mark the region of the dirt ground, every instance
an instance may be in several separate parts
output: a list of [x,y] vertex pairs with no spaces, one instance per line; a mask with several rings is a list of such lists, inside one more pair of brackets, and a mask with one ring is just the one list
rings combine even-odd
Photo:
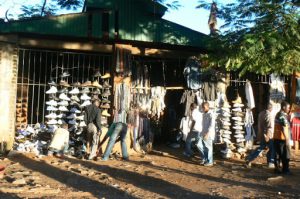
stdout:
[[251,169],[245,167],[243,161],[231,160],[226,160],[219,158],[215,158],[215,165],[212,167],[207,167],[199,166],[199,158],[186,159],[182,154],[182,149],[173,149],[165,147],[156,148],[151,154],[143,155],[131,156],[129,161],[124,161],[116,159],[105,162],[99,161],[89,161],[66,157],[63,159],[52,157],[46,157],[38,158],[28,154],[16,154],[7,158],[0,160],[0,165],[6,165],[4,177],[0,180],[0,198],[119,198],[182,198],[300,198],[300,154],[294,154],[291,163],[291,170],[294,175],[286,176],[275,175],[272,170],[268,169],[264,163],[265,158],[259,158]]

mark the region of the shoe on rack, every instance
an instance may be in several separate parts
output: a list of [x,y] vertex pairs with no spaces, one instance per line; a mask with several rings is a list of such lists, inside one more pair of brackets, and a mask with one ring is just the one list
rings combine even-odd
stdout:
[[101,106],[102,109],[109,109],[110,107],[111,106],[107,103],[103,104]]
[[46,94],[53,94],[57,93],[57,87],[53,86],[51,86],[49,90],[46,91]]
[[91,87],[92,85],[91,81],[87,81],[83,83],[80,85],[83,87]]
[[76,114],[72,113],[74,114],[71,114],[65,118],[69,119],[75,119],[76,118]]
[[58,109],[56,107],[52,106],[47,106],[47,109],[45,110],[50,111],[57,111]]
[[82,95],[81,95],[80,99],[83,100],[90,100],[92,98],[90,97],[85,93]]
[[98,88],[102,88],[102,84],[101,86],[97,80],[92,82],[92,86]]
[[99,95],[93,95],[91,99],[92,101],[95,100],[100,100],[98,96]]
[[59,104],[57,105],[64,106],[68,106],[69,105],[68,101],[61,101],[57,103]]
[[82,121],[79,123],[79,127],[85,127],[86,125],[84,121]]
[[59,109],[59,111],[64,112],[68,112],[70,110],[66,109],[68,108],[64,106],[60,106]]
[[230,130],[230,126],[226,125],[224,125],[223,124],[222,129],[226,130]]
[[49,97],[51,99],[57,101],[59,100],[58,96],[57,98],[55,94],[50,94]]
[[233,120],[241,122],[242,120],[242,118],[240,117],[232,117]]
[[100,89],[97,89],[93,91],[92,94],[97,95],[101,94],[101,93]]
[[101,71],[97,71],[94,75],[94,77],[101,77],[102,76],[100,72]]
[[55,81],[51,80],[48,82],[48,85],[57,86],[57,83]]
[[90,93],[90,92],[89,88],[84,88],[84,89],[79,92],[81,93]]
[[61,114],[57,115],[57,118],[61,118],[65,117],[65,114]]
[[106,79],[111,77],[110,73],[106,73],[102,76],[101,77],[102,79]]
[[243,138],[239,138],[235,140],[237,141],[235,142],[240,143],[245,141],[245,139]]
[[67,88],[63,88],[59,90],[58,93],[63,93],[67,94],[68,93],[68,89]]
[[57,121],[58,122],[56,123],[60,125],[64,123],[64,121],[60,119]]
[[71,106],[75,106],[79,107],[81,105],[79,103],[75,101],[71,101],[70,104]]
[[53,100],[49,100],[51,101],[47,101],[46,104],[47,105],[53,106],[57,106],[57,101]]
[[230,134],[224,134],[223,133],[222,138],[225,138],[230,139],[231,138]]
[[79,89],[76,87],[72,89],[69,93],[70,94],[74,95],[79,94]]
[[106,108],[105,110],[102,111],[102,116],[106,117],[110,117],[111,116],[108,112]]
[[56,119],[57,117],[58,116],[54,113],[51,113],[47,115],[46,114],[45,118],[50,119]]
[[76,124],[76,120],[70,120],[68,123],[68,124],[75,125]]
[[231,135],[233,133],[231,131],[227,130],[221,130],[219,131],[223,134],[226,134]]
[[226,101],[225,101],[222,106],[222,107],[227,108],[231,108],[230,104]]
[[241,126],[233,126],[232,128],[236,130],[243,130],[243,127]]
[[233,107],[236,108],[240,108],[244,107],[244,104],[235,103],[234,105],[233,103]]
[[70,87],[70,86],[66,81],[62,80],[61,80],[59,84],[61,86],[66,87]]
[[76,82],[72,84],[71,85],[71,86],[76,87],[80,87],[81,85],[81,83],[80,82]]
[[49,125],[53,125],[57,124],[57,120],[53,119],[50,120],[46,123]]
[[107,97],[111,95],[111,93],[109,89],[106,89],[104,93],[103,92],[102,97]]
[[84,120],[84,115],[79,115],[81,116],[76,116],[76,120],[82,120],[80,121]]
[[242,110],[239,106],[238,108],[233,108],[232,111],[235,112],[239,112],[237,113],[242,112]]
[[111,85],[107,82],[109,81],[105,81],[103,84],[103,88],[111,88]]
[[81,113],[81,111],[76,108],[72,107],[74,108],[71,108],[70,112],[73,113]]
[[111,101],[106,99],[102,99],[101,101],[102,103],[106,103],[110,104],[111,102]]
[[246,152],[246,149],[242,147],[239,147],[237,150],[237,152],[241,154]]
[[222,124],[227,126],[231,126],[231,123],[227,121],[223,121]]
[[88,100],[86,100],[79,106],[81,107],[85,107],[91,104],[92,103]]
[[237,134],[233,136],[236,137],[234,138],[240,139],[244,138],[244,135],[242,134]]
[[237,99],[232,101],[233,104],[242,104],[242,100],[240,96],[238,96]]
[[60,76],[60,78],[62,78],[70,76],[70,73],[68,72],[63,72]]
[[231,113],[225,112],[221,115],[225,117],[230,117],[232,115],[230,114]]
[[59,99],[67,101],[70,101],[70,98],[64,93],[63,93],[59,95]]
[[80,98],[79,100],[78,96],[75,95],[71,96],[70,100],[71,99],[73,101],[80,102]]

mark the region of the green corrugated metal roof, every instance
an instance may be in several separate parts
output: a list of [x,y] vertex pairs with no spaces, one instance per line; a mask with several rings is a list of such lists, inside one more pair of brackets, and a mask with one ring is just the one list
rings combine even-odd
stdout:
[[[119,39],[123,40],[127,40],[147,42],[153,42],[178,45],[200,47],[205,49],[209,48],[209,41],[210,37],[206,35],[166,20],[165,20],[150,12],[153,8],[154,11],[157,5],[150,0],[88,0],[85,4],[87,11],[91,8],[107,9],[111,10],[109,21],[109,35],[110,39],[114,40],[115,24],[115,11],[118,10],[119,14]],[[82,13],[56,16],[37,19],[33,19],[4,23],[0,23],[0,32],[5,33],[13,32],[24,33],[34,33],[46,35],[68,36],[79,37],[88,37],[88,15],[92,13],[92,37],[102,39],[102,14],[99,12],[93,12],[91,13]]]

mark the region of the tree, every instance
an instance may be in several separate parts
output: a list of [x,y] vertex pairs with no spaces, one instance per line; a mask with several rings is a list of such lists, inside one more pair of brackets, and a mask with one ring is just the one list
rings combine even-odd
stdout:
[[[214,53],[205,55],[201,57],[207,63],[212,67],[224,67],[228,70],[238,71],[242,75],[248,71],[263,74],[275,73],[280,74],[290,74],[294,71],[300,71],[300,9],[299,4],[294,0],[239,0],[234,3],[223,5],[219,5],[217,16],[226,22],[221,28],[219,34],[214,37],[213,45],[218,46]],[[204,1],[200,1],[198,8],[203,8],[210,9],[210,4]]]

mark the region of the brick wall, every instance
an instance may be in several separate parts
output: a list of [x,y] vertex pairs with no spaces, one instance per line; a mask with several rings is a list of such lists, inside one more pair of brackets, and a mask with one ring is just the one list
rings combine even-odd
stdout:
[[16,46],[9,44],[0,42],[0,153],[11,150],[13,145],[15,133],[15,126],[16,104],[17,84],[18,62],[18,52]]

